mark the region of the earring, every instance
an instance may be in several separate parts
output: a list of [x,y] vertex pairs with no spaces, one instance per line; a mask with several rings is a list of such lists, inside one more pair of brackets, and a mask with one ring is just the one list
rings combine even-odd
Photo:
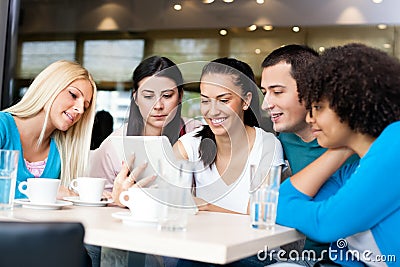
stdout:
[[243,108],[243,110],[247,110],[248,109],[248,105],[244,105]]

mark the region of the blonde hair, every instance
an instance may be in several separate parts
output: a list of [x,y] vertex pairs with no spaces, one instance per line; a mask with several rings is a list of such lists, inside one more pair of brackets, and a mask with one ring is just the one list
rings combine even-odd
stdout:
[[[36,77],[23,97],[18,103],[5,110],[15,116],[23,118],[32,117],[42,111],[47,103],[52,106],[56,97],[75,80],[83,79],[87,80],[91,83],[93,90],[93,94],[91,104],[82,115],[81,119],[66,131],[55,130],[52,135],[55,141],[61,157],[61,174],[60,178],[63,185],[67,186],[72,179],[81,176],[85,175],[89,161],[89,157],[91,137],[95,113],[95,109],[97,90],[95,82],[89,72],[79,64],[75,62],[61,60],[53,63],[46,68]],[[38,141],[38,145],[42,144],[51,108],[46,109],[45,118]]]

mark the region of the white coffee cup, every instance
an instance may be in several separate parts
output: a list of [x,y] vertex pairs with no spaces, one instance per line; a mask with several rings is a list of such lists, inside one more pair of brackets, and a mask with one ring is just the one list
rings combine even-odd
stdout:
[[133,187],[121,193],[119,199],[121,203],[129,208],[133,217],[138,220],[150,221],[157,220],[165,205],[160,201],[162,192],[156,188],[141,188]]
[[97,202],[101,201],[106,179],[102,178],[86,177],[79,177],[77,178],[72,180],[70,184],[70,187],[78,192],[79,196],[80,201],[93,202]]
[[52,204],[56,202],[57,193],[59,188],[60,183],[60,179],[46,178],[28,178],[27,181],[21,182],[18,186],[18,190],[22,193],[26,195],[29,199],[31,203],[43,204],[44,203]]

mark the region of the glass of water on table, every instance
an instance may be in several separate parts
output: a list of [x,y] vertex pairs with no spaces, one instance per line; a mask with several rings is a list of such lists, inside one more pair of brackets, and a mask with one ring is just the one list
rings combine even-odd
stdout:
[[257,167],[254,165],[250,165],[250,206],[251,226],[256,229],[271,229],[274,227],[276,220],[277,207],[279,194],[279,188],[281,180],[281,166],[271,166],[270,169],[262,170],[262,167]]
[[11,210],[13,206],[13,202],[15,194],[16,182],[16,178],[17,174],[18,166],[19,151],[15,150],[0,150],[0,210]]

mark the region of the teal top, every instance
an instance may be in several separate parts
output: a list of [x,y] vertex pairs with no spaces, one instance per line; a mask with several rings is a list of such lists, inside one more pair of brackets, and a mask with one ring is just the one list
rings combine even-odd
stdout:
[[278,137],[282,144],[284,152],[285,157],[288,161],[293,174],[297,173],[316,159],[324,153],[328,149],[321,147],[318,143],[316,138],[310,142],[304,142],[300,137],[293,133],[280,133]]
[[[34,176],[27,168],[24,161],[23,154],[22,146],[18,129],[13,117],[10,113],[0,111],[0,149],[17,150],[19,151],[19,156],[17,176],[17,181],[15,194],[15,198],[26,198],[26,196],[18,191],[18,186],[20,182],[25,181],[29,178],[33,178]],[[61,172],[61,159],[55,142],[52,137],[50,143],[50,148],[47,160],[45,169],[40,177],[45,178],[52,178],[59,179]]]
[[[285,159],[287,159],[290,165],[293,174],[297,173],[312,162],[323,154],[327,149],[322,147],[318,143],[316,138],[310,142],[304,142],[300,137],[293,133],[279,133],[278,139],[281,141],[283,147]],[[359,157],[355,154],[344,163],[349,164],[359,160]]]

